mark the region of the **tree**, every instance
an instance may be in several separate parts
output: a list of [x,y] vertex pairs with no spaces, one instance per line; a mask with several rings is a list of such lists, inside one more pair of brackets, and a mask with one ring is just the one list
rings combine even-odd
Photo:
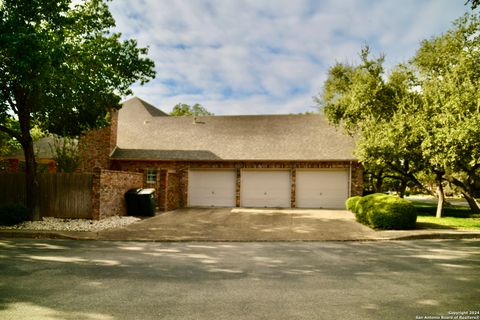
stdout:
[[418,185],[426,185],[419,177],[425,177],[436,182],[438,200],[437,217],[441,216],[444,199],[443,184],[447,181],[463,194],[474,213],[480,212],[475,196],[480,187],[480,90],[480,17],[473,14],[466,14],[455,22],[453,28],[443,35],[424,41],[414,58],[406,65],[399,66],[384,80],[382,64],[383,58],[373,60],[369,58],[368,47],[361,52],[362,64],[355,66],[338,64],[331,68],[322,93],[317,99],[331,123],[343,126],[349,133],[357,136],[356,154],[368,170],[380,172],[386,176],[393,174],[402,182],[401,192],[408,182]]
[[56,163],[56,168],[57,172],[63,172],[70,173],[74,172],[80,166],[81,162],[81,157],[78,150],[78,140],[73,138],[65,137],[62,138],[57,136],[54,136],[53,144],[50,144],[50,147],[54,156],[54,159]]
[[480,15],[467,14],[454,22],[453,28],[443,35],[424,41],[413,60],[417,68],[422,90],[425,111],[428,115],[422,145],[424,156],[429,158],[432,165],[444,171],[446,179],[462,193],[475,214],[480,212],[479,204],[475,199],[475,194],[480,188],[480,93],[478,89],[480,85]]
[[[146,57],[147,48],[138,48],[135,40],[120,40],[121,34],[111,32],[115,22],[106,4],[101,0],[87,0],[75,5],[69,0],[3,0],[0,5],[0,130],[17,140],[24,150],[26,165],[26,202],[33,218],[38,218],[38,213],[33,212],[37,185],[36,176],[36,165],[30,129],[36,124],[45,131],[63,136],[75,136],[88,129],[108,125],[107,111],[111,108],[118,108],[121,97],[131,93],[130,85],[138,80],[142,84],[155,77],[154,63]],[[5,121],[10,118],[14,118],[12,123]]]
[[468,0],[465,2],[465,6],[466,5],[470,3],[471,7],[472,10],[476,9],[480,4],[480,0]]
[[376,184],[373,188],[378,192],[384,178],[399,180],[399,193],[403,197],[408,181],[414,182],[417,186],[421,186],[421,182],[414,176],[420,171],[419,162],[414,160],[421,157],[419,147],[421,141],[416,132],[416,128],[409,120],[409,114],[418,108],[419,99],[417,94],[409,90],[413,80],[412,74],[406,67],[400,66],[394,70],[386,82],[383,68],[384,56],[374,59],[370,58],[369,48],[365,46],[360,53],[361,63],[356,66],[338,63],[330,69],[322,92],[316,99],[330,122],[338,126],[343,126],[349,135],[357,136],[357,143],[356,154],[365,167],[366,171],[375,176]]
[[[13,151],[20,148],[21,147],[16,139],[15,139],[6,133],[0,131],[0,156],[6,156],[10,154]],[[5,125],[8,126],[12,126],[15,124],[12,124],[13,120],[11,118],[7,118],[6,121]]]
[[188,105],[189,104],[177,103],[179,104],[175,105],[170,114],[172,116],[209,116],[214,115],[214,114],[206,110],[204,107],[197,103],[192,106]]

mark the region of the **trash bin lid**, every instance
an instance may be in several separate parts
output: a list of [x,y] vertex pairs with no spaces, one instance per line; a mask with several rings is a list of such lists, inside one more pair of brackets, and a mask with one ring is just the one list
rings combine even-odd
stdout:
[[139,189],[141,190],[137,193],[140,194],[151,194],[155,192],[155,189],[153,188],[145,188],[143,189]]
[[140,193],[142,189],[138,188],[132,188],[134,189],[130,189],[125,193],[128,194],[136,194]]

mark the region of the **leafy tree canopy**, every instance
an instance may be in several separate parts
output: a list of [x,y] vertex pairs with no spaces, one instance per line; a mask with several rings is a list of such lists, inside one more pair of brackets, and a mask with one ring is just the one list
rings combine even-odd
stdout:
[[192,106],[182,103],[177,103],[179,104],[175,105],[170,114],[172,116],[207,116],[214,115],[214,114],[206,110],[204,107],[197,103]]
[[419,176],[434,176],[438,186],[442,189],[442,181],[446,180],[455,185],[468,201],[473,211],[480,211],[474,197],[480,186],[480,89],[480,17],[474,14],[467,14],[454,22],[453,26],[447,33],[422,42],[420,49],[408,64],[397,66],[387,77],[382,69],[383,57],[375,59],[370,58],[368,47],[360,52],[361,61],[360,65],[337,64],[330,69],[323,90],[316,100],[331,123],[344,127],[348,133],[357,137],[356,153],[368,171],[381,171],[384,175],[396,177],[402,181],[420,185]]
[[75,5],[72,0],[2,0],[0,15],[0,130],[16,139],[23,147],[26,161],[27,191],[27,205],[31,210],[34,206],[35,168],[32,139],[30,129],[36,124],[44,131],[65,136],[75,136],[88,129],[108,124],[107,112],[109,108],[118,108],[121,97],[131,93],[130,86],[137,81],[143,84],[155,76],[154,63],[146,57],[147,49],[138,47],[135,40],[122,40],[120,34],[111,32],[115,22],[104,0],[85,0]]
[[474,211],[479,211],[478,204],[474,204],[474,196],[480,188],[480,89],[480,24],[480,15],[468,14],[455,21],[453,28],[443,35],[423,42],[412,62],[416,67],[421,85],[425,111],[429,120],[425,122],[422,147],[424,157],[430,159],[431,164],[445,171],[446,179],[458,188],[464,195]]
[[[44,130],[62,135],[77,135],[85,130],[105,123],[105,115],[108,107],[119,107],[120,96],[131,93],[130,86],[135,81],[145,82],[154,77],[153,62],[144,56],[148,49],[138,48],[135,40],[120,40],[120,33],[112,33],[111,29],[115,24],[106,4],[98,0],[88,0],[74,6],[70,0],[4,0],[0,19],[0,123],[13,114],[18,121],[34,119],[39,122]],[[19,130],[2,130],[21,137]]]

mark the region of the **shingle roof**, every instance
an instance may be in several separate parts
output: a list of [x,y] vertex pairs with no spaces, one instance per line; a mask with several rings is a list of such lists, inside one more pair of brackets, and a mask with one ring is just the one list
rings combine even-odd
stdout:
[[179,117],[165,116],[153,116],[148,112],[140,110],[138,105],[129,104],[120,109],[118,125],[117,147],[112,155],[112,159],[163,160],[327,160],[353,160],[354,140],[330,125],[322,115],[255,115],[233,116],[202,116],[198,117],[188,116]]
[[[47,136],[33,142],[35,156],[37,160],[44,159],[53,159],[55,156],[55,152],[54,152],[56,144],[62,146],[64,139],[60,137],[55,138],[52,134]],[[14,150],[6,157],[9,158],[13,158],[24,159],[24,153],[22,148]],[[76,144],[76,139],[72,141]]]
[[145,114],[145,112],[148,112],[152,117],[159,116],[168,116],[168,114],[162,111],[145,101],[137,97],[132,97],[132,98],[122,103],[122,108],[123,110],[127,110],[130,115],[135,115],[135,113]]

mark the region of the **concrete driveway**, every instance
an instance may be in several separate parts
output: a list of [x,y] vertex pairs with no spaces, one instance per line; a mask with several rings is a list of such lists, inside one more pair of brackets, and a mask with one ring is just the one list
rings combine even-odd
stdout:
[[151,240],[192,241],[288,241],[297,240],[302,241],[325,240],[368,240],[377,237],[375,231],[356,222],[353,213],[343,210],[297,209],[263,209],[241,208],[187,208],[160,214],[121,229],[99,232],[97,239],[102,240]]

